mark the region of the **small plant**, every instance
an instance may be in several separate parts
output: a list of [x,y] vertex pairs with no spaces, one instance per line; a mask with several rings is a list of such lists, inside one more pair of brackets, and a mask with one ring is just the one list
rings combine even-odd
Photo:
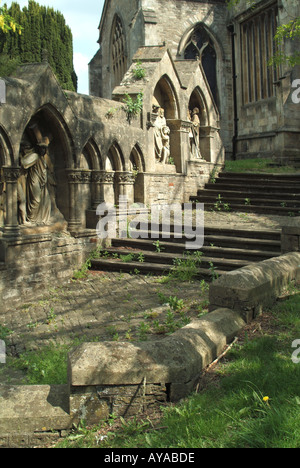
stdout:
[[249,198],[245,198],[245,204],[246,206],[250,206],[251,204],[251,199]]
[[140,341],[146,341],[147,339],[147,335],[150,331],[150,325],[143,322],[141,322],[137,329],[137,335]]
[[0,339],[3,340],[8,336],[12,334],[14,332],[8,328],[4,326],[0,325]]
[[222,211],[222,210],[226,211],[230,211],[230,205],[229,203],[225,203],[222,198],[221,194],[219,194],[216,201],[214,205],[214,209],[218,211]]
[[123,100],[124,105],[122,109],[123,109],[126,114],[127,118],[127,120],[130,124],[134,118],[135,118],[142,112],[143,106],[143,93],[139,93],[136,98],[137,99],[133,99],[129,94],[125,94],[125,96]]
[[213,184],[217,183],[216,182],[216,181],[218,170],[217,168],[214,168],[210,175],[210,177],[209,182]]
[[146,71],[144,67],[143,69],[142,62],[140,61],[138,61],[135,68],[133,70],[133,74],[135,79],[138,80],[142,80],[146,75]]
[[159,253],[163,251],[164,249],[165,251],[164,247],[162,247],[159,240],[158,240],[154,242],[153,241],[153,245],[155,248],[157,253]]
[[213,263],[213,262],[209,262],[210,268],[209,268],[213,281],[217,280],[219,278],[219,274],[216,272],[216,268]]
[[125,263],[130,262],[134,260],[134,254],[129,254],[125,255],[120,255],[120,257],[121,261]]
[[201,258],[203,253],[199,251],[192,254],[188,252],[188,253],[183,256],[183,258],[178,258],[173,261],[174,265],[169,274],[168,278],[172,280],[185,281],[190,281],[196,277],[198,273],[198,268],[201,263]]
[[144,263],[145,261],[145,257],[143,253],[141,251],[138,255],[138,260],[140,263]]

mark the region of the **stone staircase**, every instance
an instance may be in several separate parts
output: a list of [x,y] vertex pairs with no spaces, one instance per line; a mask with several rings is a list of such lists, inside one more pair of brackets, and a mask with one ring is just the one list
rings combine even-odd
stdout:
[[215,183],[207,183],[204,190],[199,190],[197,196],[191,197],[191,202],[196,202],[205,203],[205,210],[228,211],[235,211],[253,213],[270,214],[284,216],[300,216],[300,173],[296,174],[238,173],[228,173],[224,172],[220,174]]
[[[281,231],[256,231],[205,227],[204,245],[200,250],[202,254],[201,262],[198,266],[197,278],[209,280],[216,274],[220,276],[226,272],[235,270],[255,262],[263,261],[281,254]],[[112,239],[110,248],[104,250],[100,259],[93,259],[91,268],[95,270],[160,275],[166,275],[174,268],[174,264],[191,257],[193,251],[187,253],[184,234],[182,239],[177,239],[171,234],[170,239],[163,239],[163,233],[160,228],[156,233],[158,239],[151,239],[149,234],[149,239]]]

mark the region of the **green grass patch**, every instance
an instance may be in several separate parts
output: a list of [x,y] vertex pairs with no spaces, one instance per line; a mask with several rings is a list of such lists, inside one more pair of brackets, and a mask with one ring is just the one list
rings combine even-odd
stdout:
[[233,161],[226,161],[225,166],[225,172],[256,172],[277,173],[295,173],[295,168],[288,166],[270,166],[273,160],[267,159],[254,158],[256,159],[245,159]]

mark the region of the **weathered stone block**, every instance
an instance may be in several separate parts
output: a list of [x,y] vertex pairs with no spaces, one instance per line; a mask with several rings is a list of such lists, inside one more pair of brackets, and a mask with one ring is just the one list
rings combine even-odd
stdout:
[[163,383],[168,384],[184,384],[191,381],[214,359],[222,352],[226,343],[231,341],[239,330],[246,324],[238,314],[227,309],[219,309],[205,317],[194,322],[173,334],[172,336],[157,342],[143,342],[138,344],[109,342],[101,343],[89,343],[83,344],[74,350],[69,357],[69,380],[71,388],[93,386],[111,386],[140,385],[143,381],[153,384]]
[[240,313],[243,318],[248,322],[254,317],[262,312],[263,308],[272,306],[285,287],[299,275],[300,267],[300,253],[291,253],[256,264],[245,267],[222,276],[210,286],[210,305],[212,309],[219,307],[222,305]]

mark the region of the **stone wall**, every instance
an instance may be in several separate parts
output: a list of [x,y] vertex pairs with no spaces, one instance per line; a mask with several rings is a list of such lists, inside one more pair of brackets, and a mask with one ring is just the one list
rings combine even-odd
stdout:
[[50,285],[54,287],[72,278],[74,271],[80,268],[85,263],[91,252],[97,248],[98,240],[93,232],[82,233],[75,238],[66,233],[35,234],[23,236],[19,238],[8,238],[0,240],[0,292],[1,314],[15,307],[19,307],[25,303],[35,300],[44,294],[45,288]]

